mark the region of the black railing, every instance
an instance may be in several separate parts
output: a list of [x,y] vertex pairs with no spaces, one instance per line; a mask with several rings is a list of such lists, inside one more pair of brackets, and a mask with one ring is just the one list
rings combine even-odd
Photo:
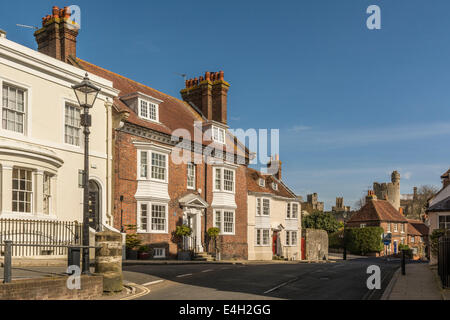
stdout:
[[[12,257],[21,257],[44,256],[48,255],[53,256],[63,256],[67,255],[67,247],[81,245],[82,228],[82,224],[75,222],[53,221],[31,220],[5,219],[0,219],[0,243],[4,243],[5,240],[11,240],[16,244],[12,249]],[[0,255],[3,256],[4,254],[3,250],[0,250]]]
[[447,288],[450,287],[450,236],[443,236],[439,239],[438,254],[438,271],[443,287]]

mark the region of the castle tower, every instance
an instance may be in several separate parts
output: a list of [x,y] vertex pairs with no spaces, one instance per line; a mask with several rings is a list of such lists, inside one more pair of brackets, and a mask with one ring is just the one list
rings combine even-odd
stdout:
[[373,187],[376,197],[381,200],[386,200],[391,203],[393,207],[398,211],[400,207],[400,175],[398,171],[394,171],[391,175],[391,183],[381,183],[374,182]]

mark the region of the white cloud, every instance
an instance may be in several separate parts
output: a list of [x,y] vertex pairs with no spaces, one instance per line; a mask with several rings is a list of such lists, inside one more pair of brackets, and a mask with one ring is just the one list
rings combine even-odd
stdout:
[[412,174],[411,172],[405,172],[403,175],[403,177],[404,179],[409,180],[411,178]]

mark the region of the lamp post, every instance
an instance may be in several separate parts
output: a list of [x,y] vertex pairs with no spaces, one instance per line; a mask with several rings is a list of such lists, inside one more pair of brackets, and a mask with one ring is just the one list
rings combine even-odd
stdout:
[[82,246],[83,244],[82,273],[85,274],[90,274],[89,247],[89,224],[90,220],[89,213],[89,142],[90,128],[92,124],[92,119],[88,109],[92,108],[97,98],[100,89],[90,82],[87,72],[85,77],[81,83],[72,86],[80,106],[84,112],[81,116],[81,124],[84,128],[83,132],[85,137],[84,152],[83,192],[83,235],[82,237],[83,241]]
[[343,260],[347,260],[347,256],[346,239],[346,221],[348,214],[349,213],[345,212],[343,214],[344,225],[343,238]]

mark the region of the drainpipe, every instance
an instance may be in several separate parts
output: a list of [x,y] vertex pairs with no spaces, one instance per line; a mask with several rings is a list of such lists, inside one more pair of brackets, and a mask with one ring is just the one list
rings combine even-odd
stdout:
[[[205,154],[205,172],[204,176],[205,176],[204,184],[204,188],[205,192],[204,191],[205,201],[208,202],[207,197],[207,180],[208,172],[207,161],[207,157]],[[207,236],[207,208],[205,208],[204,231],[204,235],[205,247],[207,253],[209,248],[209,245],[208,247]]]

